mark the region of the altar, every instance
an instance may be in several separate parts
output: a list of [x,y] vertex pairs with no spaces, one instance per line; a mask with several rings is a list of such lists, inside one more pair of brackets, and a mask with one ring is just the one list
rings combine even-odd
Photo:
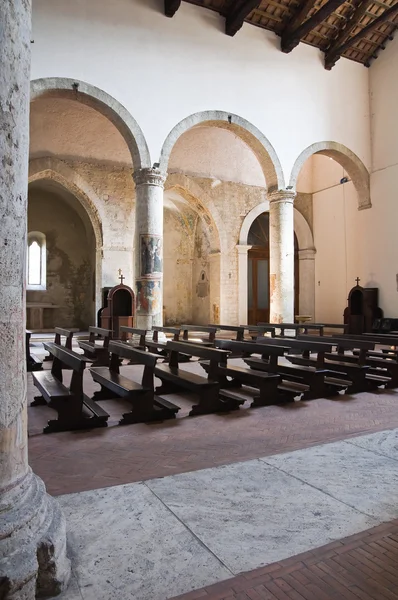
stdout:
[[[44,332],[44,310],[53,309],[57,309],[61,306],[50,303],[32,302],[26,302],[27,314],[27,329],[34,331]],[[52,331],[52,329],[48,331]]]

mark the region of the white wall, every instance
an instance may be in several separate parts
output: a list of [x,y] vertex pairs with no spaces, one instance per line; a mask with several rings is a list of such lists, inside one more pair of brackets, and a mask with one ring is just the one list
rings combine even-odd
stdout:
[[370,162],[368,87],[368,70],[360,65],[342,58],[331,72],[324,70],[321,51],[303,44],[287,55],[279,50],[279,40],[273,33],[245,24],[233,39],[223,33],[224,19],[216,13],[183,3],[173,19],[163,16],[163,0],[51,0],[35,0],[33,10],[32,79],[50,77],[66,77],[79,79],[99,87],[122,103],[139,123],[147,140],[153,162],[157,162],[161,147],[168,133],[181,120],[194,112],[212,109],[226,110],[237,114],[256,125],[272,143],[281,161],[287,181],[293,163],[302,150],[316,141],[331,140],[344,144],[359,156],[367,166]]

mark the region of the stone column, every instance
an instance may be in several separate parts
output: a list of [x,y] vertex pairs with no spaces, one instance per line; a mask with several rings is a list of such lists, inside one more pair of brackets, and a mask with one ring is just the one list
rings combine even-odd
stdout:
[[221,269],[221,252],[217,251],[214,251],[209,254],[209,261],[210,269],[209,267],[210,297],[210,323],[220,324],[221,320],[222,311],[221,302],[221,291],[220,287]]
[[270,210],[269,208],[270,241],[270,322],[274,323],[289,322],[294,322],[294,209],[293,204],[295,196],[295,192],[288,190],[280,190],[269,194]]
[[136,324],[138,328],[151,329],[153,325],[161,326],[163,322],[163,187],[167,175],[154,168],[146,168],[136,171],[133,175],[136,187],[135,224],[135,273],[137,300],[137,313]]
[[238,325],[246,325],[248,321],[248,251],[253,247],[250,245],[246,245],[238,244],[237,246],[238,256]]
[[26,316],[25,301],[25,260],[26,254],[29,106],[30,50],[31,7],[29,0],[8,0],[0,3],[0,123],[0,279],[0,597],[4,600],[32,600],[37,596],[58,594],[67,584],[70,573],[70,564],[66,556],[66,543],[65,524],[57,503],[46,494],[43,482],[32,473],[27,461],[27,421],[26,398],[25,329]]
[[305,249],[299,249],[299,312],[303,315],[311,315],[313,321],[315,321],[315,256],[316,252],[315,248],[309,248]]

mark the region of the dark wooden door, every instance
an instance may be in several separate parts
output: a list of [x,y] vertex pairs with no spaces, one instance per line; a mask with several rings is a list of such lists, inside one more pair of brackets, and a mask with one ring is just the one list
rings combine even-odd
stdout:
[[255,250],[250,250],[248,254],[248,324],[256,324],[259,322],[269,322],[269,253]]

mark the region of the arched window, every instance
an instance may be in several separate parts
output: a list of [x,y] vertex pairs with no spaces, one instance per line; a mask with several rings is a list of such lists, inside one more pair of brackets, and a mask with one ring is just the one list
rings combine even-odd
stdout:
[[46,290],[46,238],[44,234],[40,232],[30,232],[28,236],[27,263],[27,290]]

